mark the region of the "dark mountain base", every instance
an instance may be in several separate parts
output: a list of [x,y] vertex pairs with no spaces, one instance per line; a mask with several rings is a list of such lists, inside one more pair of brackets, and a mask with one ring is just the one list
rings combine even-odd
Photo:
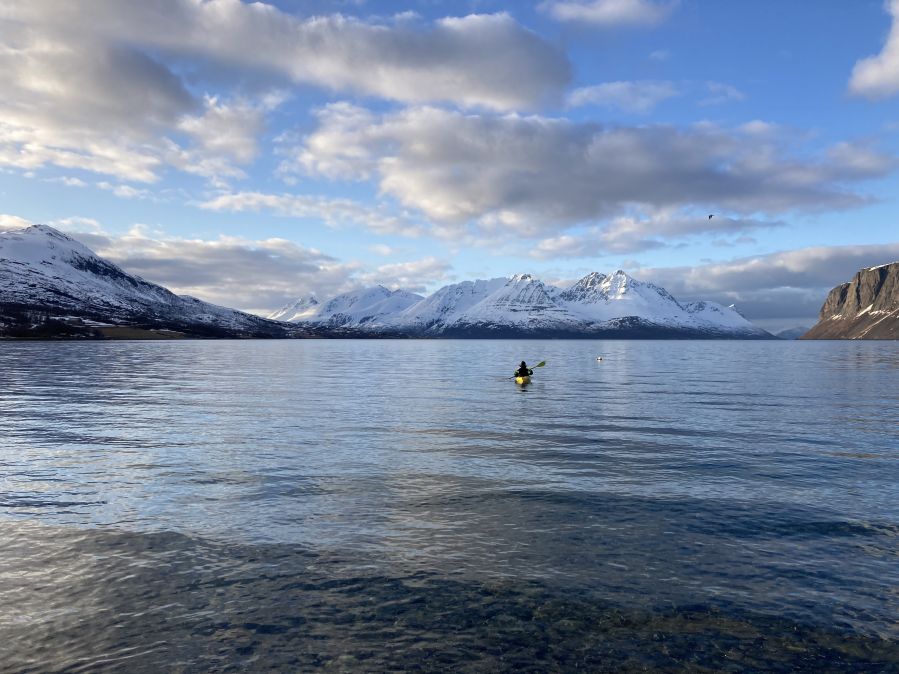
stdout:
[[[306,331],[292,327],[285,327],[260,319],[259,327],[239,331],[223,326],[150,316],[137,315],[112,319],[102,313],[70,311],[39,306],[12,304],[0,304],[0,337],[11,339],[95,339],[141,339],[182,338],[186,337],[204,339],[241,338],[281,338],[306,336]],[[99,327],[96,323],[106,324]]]

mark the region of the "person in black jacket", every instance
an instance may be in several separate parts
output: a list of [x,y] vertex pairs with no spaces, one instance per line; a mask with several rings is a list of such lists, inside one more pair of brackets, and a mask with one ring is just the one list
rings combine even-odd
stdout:
[[514,376],[518,377],[522,377],[529,376],[533,374],[533,370],[528,368],[525,361],[521,361],[520,367],[516,372]]

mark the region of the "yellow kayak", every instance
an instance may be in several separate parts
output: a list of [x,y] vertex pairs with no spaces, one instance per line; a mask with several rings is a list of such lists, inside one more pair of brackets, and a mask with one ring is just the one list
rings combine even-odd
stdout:
[[531,380],[530,376],[517,376],[516,375],[515,380],[517,384],[522,385],[529,384]]

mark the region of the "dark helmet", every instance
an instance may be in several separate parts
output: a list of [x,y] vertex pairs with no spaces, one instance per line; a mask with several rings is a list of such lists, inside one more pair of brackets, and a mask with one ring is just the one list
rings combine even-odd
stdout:
[[521,361],[521,362],[520,366],[522,367],[526,367],[526,363],[525,361]]

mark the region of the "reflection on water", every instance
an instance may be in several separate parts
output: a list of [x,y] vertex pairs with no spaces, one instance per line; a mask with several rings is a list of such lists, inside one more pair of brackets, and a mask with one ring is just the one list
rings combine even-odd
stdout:
[[[888,343],[307,341],[0,345],[0,671],[277,669],[508,671],[690,669],[697,671],[899,671],[899,389],[899,345]],[[520,359],[549,361],[525,390],[506,378]]]

